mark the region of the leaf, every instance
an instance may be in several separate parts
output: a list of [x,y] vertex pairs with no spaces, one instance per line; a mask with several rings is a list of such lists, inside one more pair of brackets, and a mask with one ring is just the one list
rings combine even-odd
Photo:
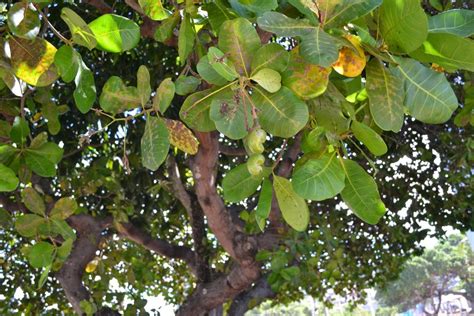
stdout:
[[230,62],[222,51],[215,47],[210,47],[208,51],[208,61],[212,68],[222,77],[228,81],[231,81],[235,79],[239,76],[234,67],[232,63]]
[[153,105],[154,109],[159,110],[163,115],[171,103],[175,94],[175,85],[171,79],[172,78],[165,78],[160,84],[156,91],[156,94],[153,99]]
[[337,159],[335,152],[324,155],[317,159],[310,159],[301,167],[294,172],[292,178],[292,186],[295,192],[302,197],[309,200],[322,201],[333,197],[340,193],[344,187],[345,183],[345,177],[344,172]]
[[248,170],[246,164],[241,164],[229,171],[224,177],[222,183],[223,191],[224,195],[224,199],[229,202],[238,202],[250,196],[255,192],[262,181],[264,177],[266,172],[256,176],[251,175]]
[[279,36],[289,37],[302,36],[312,32],[317,28],[317,26],[311,25],[308,20],[304,19],[292,19],[281,13],[275,12],[267,12],[257,19],[258,26],[266,31],[274,33]]
[[138,70],[137,75],[137,90],[141,101],[141,105],[144,107],[147,103],[150,98],[151,93],[150,78],[150,74],[147,67],[143,65],[141,65]]
[[474,71],[474,61],[472,57],[474,54],[474,41],[470,39],[447,33],[432,33],[434,34],[429,34],[427,39],[422,46],[410,54],[410,56],[422,62],[429,62],[437,64],[447,68],[458,69],[462,69],[470,71]]
[[64,220],[74,214],[78,207],[77,203],[72,197],[68,197],[66,198],[62,198],[57,201],[51,211],[49,215],[50,219],[59,219]]
[[163,21],[160,24],[156,29],[155,33],[154,34],[154,39],[159,42],[164,42],[169,39],[173,36],[173,31],[177,25],[180,20],[180,15],[178,10],[174,14]]
[[181,95],[186,95],[191,93],[195,91],[199,85],[201,81],[197,78],[192,76],[180,76],[176,79],[175,84],[175,90],[176,94]]
[[192,18],[186,13],[181,22],[179,31],[178,46],[178,51],[181,64],[182,65],[186,64],[189,54],[193,51],[195,38],[195,32],[190,20]]
[[28,167],[34,172],[38,175],[44,177],[52,177],[56,175],[56,166],[62,158],[63,153],[63,149],[54,143],[49,142],[35,149],[29,148],[25,150],[25,161]]
[[46,222],[46,219],[35,214],[26,214],[18,217],[15,222],[15,228],[16,230],[21,236],[26,237],[32,237],[36,235],[37,235],[39,226]]
[[22,201],[25,205],[27,209],[36,214],[43,216],[45,216],[45,213],[46,207],[43,199],[36,190],[31,187],[28,187],[23,190],[21,194],[22,196]]
[[167,157],[170,144],[168,130],[165,124],[161,118],[153,116],[147,116],[145,130],[141,140],[141,148],[142,162],[143,166],[153,171],[157,170]]
[[289,64],[290,58],[290,54],[280,45],[276,43],[269,43],[259,48],[255,54],[252,60],[251,65],[252,75],[256,73],[261,69],[266,68],[272,69],[281,73],[285,71]]
[[0,163],[0,175],[1,173],[0,182],[0,192],[7,192],[14,191],[17,187],[19,183],[19,179],[16,176],[13,170],[12,170],[3,164]]
[[272,184],[269,179],[264,179],[262,185],[257,206],[256,209],[255,214],[258,218],[264,220],[256,223],[263,223],[263,225],[258,224],[260,228],[263,232],[265,220],[268,218],[271,210],[271,205],[273,194],[273,188]]
[[325,28],[333,28],[342,26],[367,14],[382,4],[382,0],[324,0],[322,1],[318,1],[319,9],[324,17],[324,24]]
[[204,55],[200,60],[197,65],[197,70],[200,76],[208,83],[216,85],[221,86],[227,83],[228,81],[224,78],[215,70],[213,66],[211,66],[208,59],[208,55]]
[[0,207],[0,227],[4,228],[5,229],[10,229],[12,225],[12,219],[10,213],[6,210],[4,208]]
[[222,0],[217,0],[210,3],[205,3],[204,9],[208,12],[208,16],[209,22],[213,30],[217,33],[224,22],[228,20],[232,20],[238,16],[229,8],[227,6]]
[[464,37],[468,37],[474,34],[474,11],[465,9],[456,9],[439,13],[437,15],[428,17],[428,31],[431,33],[449,33],[457,35]]
[[351,128],[353,132],[355,137],[367,147],[371,153],[377,156],[384,155],[387,151],[387,147],[384,141],[381,136],[365,124],[356,121],[352,121]]
[[65,239],[75,239],[76,237],[74,230],[69,226],[65,220],[55,218],[51,220],[52,226],[52,230],[55,234],[59,234],[60,235]]
[[77,14],[69,8],[63,8],[61,11],[61,19],[68,25],[72,38],[73,42],[77,44],[85,47],[91,50],[96,47],[97,43],[95,36],[93,32],[87,23]]
[[50,266],[53,261],[54,246],[47,242],[40,241],[34,245],[29,249],[28,256],[28,260],[30,264],[33,268],[40,268]]
[[380,31],[384,40],[388,45],[390,50],[396,52],[404,52],[409,53],[420,47],[427,37],[428,27],[428,20],[426,15],[418,0],[400,0],[396,1],[384,1],[379,10],[379,18],[378,16]]
[[153,20],[158,21],[164,20],[165,19],[169,16],[169,12],[163,6],[161,0],[138,0],[140,6],[143,10],[145,14]]
[[252,80],[256,82],[263,88],[268,91],[268,92],[273,93],[277,92],[281,87],[281,75],[276,71],[272,69],[268,68],[262,68],[250,78]]
[[66,260],[70,253],[72,249],[73,243],[75,239],[71,238],[65,240],[60,247],[58,247],[57,251],[57,255],[58,259],[62,261]]
[[309,102],[310,108],[313,115],[318,126],[322,126],[328,131],[330,131],[336,134],[341,134],[349,129],[349,121],[343,114],[342,110],[346,105],[348,103],[343,96],[332,83],[329,83],[326,93]]
[[108,79],[103,88],[100,97],[99,101],[101,108],[105,111],[113,114],[117,114],[138,107],[141,102],[141,99],[139,95],[137,87],[126,86],[123,82],[121,78],[116,76],[113,76]]
[[10,133],[10,137],[12,141],[20,145],[25,144],[26,140],[30,133],[30,129],[28,123],[24,118],[17,116],[14,120]]
[[349,47],[345,46],[339,50],[339,56],[337,61],[332,66],[335,71],[344,76],[349,77],[356,77],[360,75],[364,69],[366,65],[366,59],[364,51],[361,47],[361,39],[357,36],[352,35],[348,35],[344,37],[346,37],[353,47]]
[[438,124],[446,122],[451,116],[458,106],[458,101],[449,83],[443,74],[434,71],[424,66],[418,62],[412,59],[400,58],[396,58],[399,66],[395,68],[396,74],[404,81],[405,89],[405,103],[411,115],[422,122],[433,124]]
[[95,82],[93,74],[82,61],[79,69],[75,79],[76,88],[74,91],[73,95],[76,105],[80,112],[84,114],[88,112],[92,107],[96,99],[96,89]]
[[262,13],[268,11],[275,10],[278,6],[278,1],[276,0],[267,0],[263,1],[259,0],[239,0],[239,4],[245,9],[258,14],[258,13]]
[[305,126],[309,118],[307,105],[296,97],[290,89],[283,87],[277,92],[273,94],[270,94],[256,87],[255,86],[251,99],[254,106],[259,110],[258,115],[259,122],[264,130],[275,136],[287,138],[293,136]]
[[182,151],[192,155],[194,155],[198,152],[199,142],[194,135],[191,130],[190,130],[181,122],[177,120],[165,119],[165,123],[168,130],[170,143]]
[[97,41],[97,48],[107,52],[118,53],[130,50],[137,46],[140,39],[140,28],[135,22],[127,18],[113,14],[105,14],[92,21],[89,25]]
[[51,265],[47,265],[41,274],[38,283],[38,290],[42,288],[42,287],[45,283],[47,280],[47,278],[51,269]]
[[316,65],[308,63],[299,53],[298,47],[295,47],[290,54],[290,62],[286,70],[282,75],[282,79],[283,85],[289,88],[299,97],[305,99],[311,99],[320,95],[326,91],[331,71],[330,67],[326,68]]
[[362,220],[370,224],[377,224],[381,217],[385,214],[386,210],[384,203],[381,201],[377,186],[374,180],[360,165],[353,161],[349,160],[344,160],[341,164],[345,173],[345,186],[341,193],[341,196],[343,200],[354,213]]
[[254,57],[256,52],[261,46],[260,39],[255,29],[247,19],[241,18],[225,21],[222,25],[219,32],[218,47],[227,55],[229,60],[234,64],[235,68],[239,74],[249,77],[250,71],[250,65],[253,55]]
[[210,120],[209,111],[213,98],[219,98],[227,93],[235,83],[230,83],[225,86],[215,89],[210,89],[197,92],[187,97],[180,110],[180,118],[191,128],[203,132],[212,131],[216,129],[214,121]]
[[403,83],[399,78],[395,76],[378,60],[374,58],[367,64],[366,71],[366,87],[369,99],[370,112],[376,124],[383,130],[390,131],[399,132],[403,126],[404,118],[404,113],[403,104],[404,96]]
[[56,80],[58,76],[54,62],[54,56],[57,50],[54,46],[44,39],[36,38],[33,40],[28,40],[20,38],[11,37],[8,42],[10,47],[11,61],[12,68],[15,75],[22,80],[31,85],[39,87],[48,86]]
[[55,104],[51,102],[48,102],[42,105],[42,112],[44,117],[47,121],[48,130],[51,135],[55,135],[58,134],[61,128],[61,124],[59,120],[59,113],[58,108]]
[[305,231],[309,223],[310,217],[308,207],[304,199],[298,195],[293,189],[291,182],[285,178],[273,175],[273,185],[277,201],[284,220],[294,229],[297,231]]
[[31,40],[35,38],[39,33],[41,25],[38,13],[37,11],[32,10],[32,6],[25,2],[18,2],[13,4],[8,11],[7,19],[8,27],[13,35],[23,38]]
[[72,47],[68,45],[64,45],[59,48],[56,53],[54,57],[54,63],[58,69],[60,75],[64,82],[68,83],[74,80],[81,64],[81,60],[80,56]]
[[210,108],[210,117],[214,122],[218,131],[230,138],[235,140],[244,138],[248,133],[248,131],[253,125],[251,109],[250,105],[245,105],[242,97],[243,95],[239,90],[234,91],[229,91],[224,95],[213,98]]

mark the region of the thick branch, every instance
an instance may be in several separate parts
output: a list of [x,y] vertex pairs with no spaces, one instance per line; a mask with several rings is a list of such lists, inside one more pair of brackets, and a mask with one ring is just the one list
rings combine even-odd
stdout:
[[78,315],[82,315],[83,313],[80,306],[80,302],[84,300],[89,300],[90,296],[89,292],[82,282],[82,278],[86,265],[95,257],[99,244],[103,227],[102,223],[93,217],[88,215],[77,215],[69,217],[68,222],[77,232],[77,237],[72,250],[69,256],[64,263],[60,270],[56,275],[58,280],[65,292],[67,298]]
[[275,296],[275,293],[271,289],[265,277],[263,277],[249,290],[241,293],[235,298],[230,307],[228,314],[234,316],[242,316],[249,310],[249,306],[252,300],[253,305],[258,305],[266,299]]
[[94,7],[101,13],[104,14],[108,13],[112,13],[113,11],[112,7],[109,6],[105,1],[101,0],[84,0],[84,3]]

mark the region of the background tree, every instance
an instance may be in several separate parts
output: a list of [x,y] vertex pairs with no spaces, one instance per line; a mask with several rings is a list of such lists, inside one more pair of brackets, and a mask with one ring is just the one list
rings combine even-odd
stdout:
[[[9,299],[0,302],[1,314],[73,312],[80,314],[134,314],[144,311],[145,297],[159,295],[179,306],[178,315],[196,315],[227,310],[229,314],[240,315],[266,298],[285,303],[308,294],[324,302],[328,291],[353,297],[355,302],[362,298],[363,289],[394,279],[406,257],[422,252],[419,242],[429,235],[442,235],[444,225],[463,230],[473,227],[471,166],[473,143],[471,139],[472,99],[473,11],[461,3],[458,10],[450,10],[452,4],[421,5],[417,0],[389,1],[233,1],[84,1],[75,3],[26,1],[3,5],[2,39],[5,47],[0,66],[2,81],[0,112],[0,180],[2,272],[0,293]],[[424,222],[435,228],[432,232],[419,226]]]
[[466,296],[472,281],[473,255],[472,251],[466,239],[462,236],[453,234],[445,241],[431,249],[425,250],[422,255],[413,257],[404,264],[398,280],[390,283],[384,288],[378,291],[378,296],[382,303],[387,306],[397,306],[400,312],[411,308],[415,308],[417,304],[424,304],[424,311],[428,314],[438,314],[441,307],[441,299],[443,295],[452,294],[454,293]]

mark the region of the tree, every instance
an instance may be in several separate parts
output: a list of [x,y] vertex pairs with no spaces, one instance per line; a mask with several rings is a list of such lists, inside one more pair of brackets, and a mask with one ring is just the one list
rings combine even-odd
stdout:
[[366,288],[394,279],[406,258],[421,251],[420,241],[429,233],[418,225],[421,219],[433,225],[437,236],[447,224],[463,231],[473,226],[471,182],[473,89],[472,82],[472,9],[420,6],[419,1],[320,1],[127,1],[114,3],[92,0],[80,4],[26,1],[4,6],[2,36],[5,49],[1,62],[2,94],[0,129],[0,166],[1,242],[4,255],[0,293],[9,299],[0,303],[2,313],[41,313],[50,310],[103,315],[121,313],[127,315],[143,312],[146,296],[163,295],[168,302],[179,305],[178,315],[198,315],[226,310],[236,316],[269,297],[284,303],[296,300],[307,294],[324,301],[329,288],[339,295],[350,294],[357,303]]
[[[424,311],[428,314],[438,314],[441,307],[441,300],[442,296],[452,293],[462,293],[463,296],[467,291],[458,291],[461,290],[468,290],[469,285],[472,281],[473,255],[471,248],[464,237],[453,234],[446,240],[432,249],[428,249],[420,256],[415,256],[404,264],[403,269],[398,279],[379,290],[377,294],[382,302],[387,306],[397,306],[401,311],[413,308],[418,304],[423,303],[425,307]],[[432,306],[432,313],[427,310],[426,306]]]

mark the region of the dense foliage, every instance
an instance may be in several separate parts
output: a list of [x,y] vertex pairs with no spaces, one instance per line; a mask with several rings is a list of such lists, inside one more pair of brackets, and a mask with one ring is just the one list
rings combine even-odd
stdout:
[[437,1],[422,4],[417,0],[325,0],[133,1],[118,2],[93,0],[59,2],[27,0],[2,5],[2,34],[0,126],[0,204],[2,264],[0,294],[9,299],[0,301],[1,314],[65,312],[134,315],[144,311],[147,296],[161,296],[178,306],[177,314],[192,315],[226,311],[237,316],[269,297],[284,303],[309,295],[329,304],[327,293],[350,295],[357,303],[365,289],[394,279],[407,257],[422,250],[419,242],[428,235],[442,235],[444,225],[466,230],[473,226],[471,166],[474,146],[471,137],[474,101],[474,40],[474,12],[466,4]]

